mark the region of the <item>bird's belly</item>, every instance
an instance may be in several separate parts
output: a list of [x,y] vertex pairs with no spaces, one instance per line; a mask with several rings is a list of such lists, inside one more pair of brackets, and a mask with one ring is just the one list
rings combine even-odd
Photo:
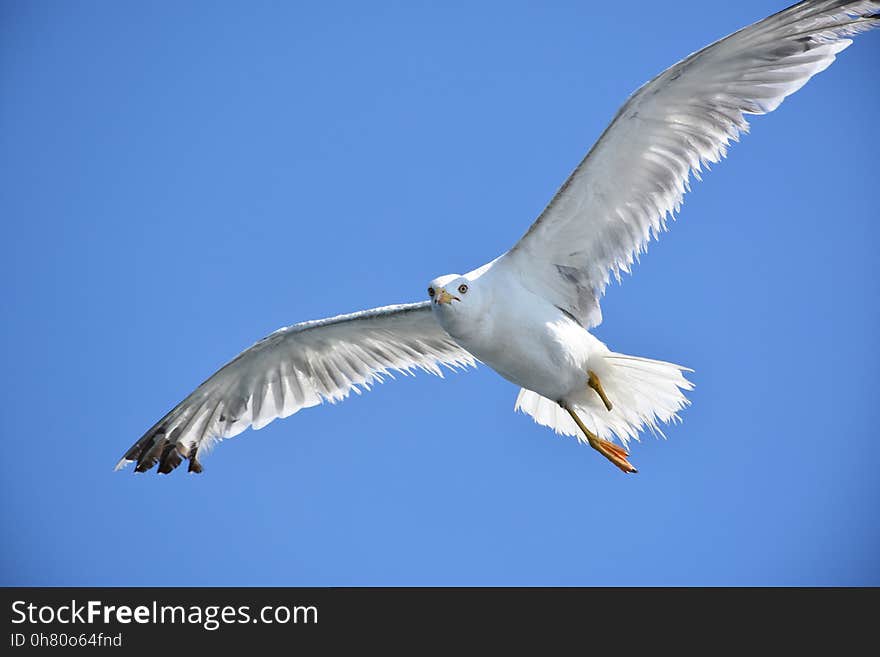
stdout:
[[526,388],[555,401],[567,398],[573,390],[584,388],[586,377],[586,366],[589,356],[591,341],[601,344],[580,326],[566,317],[562,317],[532,324],[510,323],[511,330],[504,329],[493,331],[493,335],[460,342],[464,347],[485,364],[516,385]]

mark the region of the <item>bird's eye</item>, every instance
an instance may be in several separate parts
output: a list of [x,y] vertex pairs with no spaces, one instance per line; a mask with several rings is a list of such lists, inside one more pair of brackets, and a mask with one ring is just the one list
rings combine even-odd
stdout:
[[461,294],[465,294],[468,290],[468,286],[465,284],[463,284],[459,286],[458,290]]
[[428,289],[428,293],[429,297],[434,297],[435,293],[435,291],[433,287],[429,287]]

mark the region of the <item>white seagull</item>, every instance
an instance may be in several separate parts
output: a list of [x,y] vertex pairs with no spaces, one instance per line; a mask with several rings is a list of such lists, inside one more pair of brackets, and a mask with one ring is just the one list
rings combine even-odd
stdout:
[[515,407],[559,433],[578,436],[624,472],[637,472],[628,460],[627,443],[644,429],[659,432],[659,423],[670,422],[688,402],[683,392],[693,388],[680,365],[613,352],[588,331],[601,322],[600,300],[612,273],[619,279],[679,210],[692,173],[699,180],[702,168],[725,157],[728,145],[749,129],[744,115],[770,113],[853,42],[847,37],[880,25],[880,0],[806,0],[711,44],[667,69],[633,93],[589,152],[526,233],[507,253],[468,273],[438,276],[426,287],[429,299],[296,324],[279,330],[248,348],[210,377],[151,428],[124,454],[116,469],[134,461],[139,473],[158,465],[159,473],[169,473],[187,458],[190,472],[202,472],[201,458],[213,443],[329,400],[333,403],[383,380],[386,375],[420,369],[442,377],[441,365],[453,369],[484,363],[521,388]]

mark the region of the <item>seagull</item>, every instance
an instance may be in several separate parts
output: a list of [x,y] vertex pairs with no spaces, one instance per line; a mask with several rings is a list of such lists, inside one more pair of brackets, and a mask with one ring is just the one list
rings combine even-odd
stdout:
[[428,299],[295,324],[276,331],[245,350],[211,376],[138,439],[116,465],[117,470],[135,461],[135,471],[169,473],[187,459],[189,472],[201,473],[203,456],[218,441],[327,401],[335,403],[399,373],[422,371],[437,375],[483,363],[521,388],[514,406],[540,424],[588,444],[624,473],[638,472],[629,461],[628,443],[646,430],[662,435],[660,424],[676,421],[693,387],[682,365],[614,352],[589,332],[602,322],[600,301],[612,275],[619,280],[679,211],[691,179],[726,156],[728,146],[749,130],[746,115],[767,114],[835,60],[854,35],[880,25],[880,0],[806,0],[742,29],[684,58],[636,90],[525,234],[507,253],[470,272],[435,277],[426,287]]

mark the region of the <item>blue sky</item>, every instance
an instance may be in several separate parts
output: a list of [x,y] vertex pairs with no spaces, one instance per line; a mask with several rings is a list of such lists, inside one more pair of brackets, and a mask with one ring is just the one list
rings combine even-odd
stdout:
[[[512,413],[517,389],[486,368],[441,380],[426,376],[398,380],[336,406],[315,408],[224,443],[206,460],[203,476],[113,473],[116,459],[142,432],[227,359],[268,332],[294,322],[424,297],[425,283],[437,274],[470,270],[508,249],[536,216],[633,88],[696,48],[781,8],[782,1],[748,0],[708,12],[705,1],[627,2],[625,10],[603,3],[269,3],[3,2],[0,20],[0,205],[7,248],[0,265],[5,310],[2,326],[4,420],[0,466],[1,584],[44,585],[880,584],[878,393],[880,284],[877,274],[880,33],[867,34],[774,114],[753,120],[752,134],[688,196],[681,217],[622,285],[609,287],[598,336],[618,351],[681,362],[695,368],[693,404],[663,442],[649,437],[632,449],[639,475],[625,477],[594,452]],[[437,405],[456,409],[438,420]]]

